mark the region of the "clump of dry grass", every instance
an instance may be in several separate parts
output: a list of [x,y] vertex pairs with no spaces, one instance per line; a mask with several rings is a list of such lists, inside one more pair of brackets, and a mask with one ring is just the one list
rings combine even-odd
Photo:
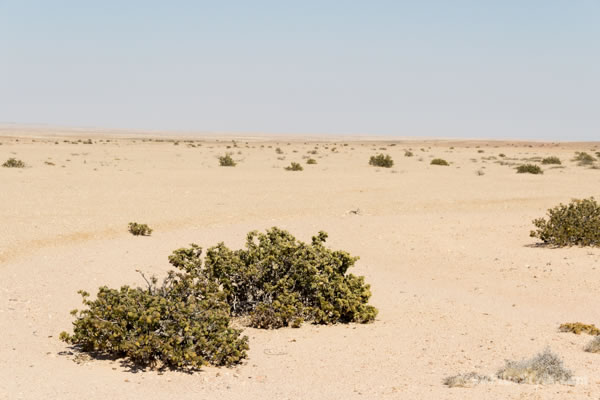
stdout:
[[555,164],[559,165],[561,164],[561,160],[557,157],[555,156],[551,156],[542,159],[542,164],[548,165],[549,164]]
[[520,173],[541,174],[543,174],[543,170],[537,165],[533,164],[522,164],[524,165],[519,165],[516,169],[518,174],[519,173]]
[[303,168],[299,163],[293,162],[290,165],[290,166],[285,167],[285,170],[290,171],[303,171]]
[[460,374],[448,377],[444,379],[443,383],[451,388],[456,387],[470,388],[482,383],[488,383],[492,381],[491,377],[474,372],[469,372],[471,373]]
[[560,325],[559,330],[562,332],[571,332],[578,335],[584,333],[591,335],[600,335],[600,330],[593,324],[585,324],[578,322],[573,323],[565,323]]
[[571,371],[565,368],[560,357],[547,348],[544,352],[540,353],[533,358],[520,361],[514,361],[506,360],[506,365],[497,372],[497,378],[510,381],[518,383],[537,384],[567,383],[572,377]]
[[594,353],[600,353],[600,336],[596,336],[592,341],[588,343],[588,345],[583,349],[587,352]]

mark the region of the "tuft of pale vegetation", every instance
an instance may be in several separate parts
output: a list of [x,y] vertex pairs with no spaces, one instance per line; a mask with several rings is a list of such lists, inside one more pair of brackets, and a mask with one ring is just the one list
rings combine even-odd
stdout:
[[576,152],[573,161],[578,162],[576,163],[580,166],[590,166],[597,160],[593,156],[585,152]]
[[234,167],[237,165],[236,163],[231,156],[231,155],[232,154],[228,153],[223,156],[220,156],[219,159],[219,165],[225,167]]
[[128,230],[132,235],[137,236],[150,236],[153,230],[146,224],[141,224],[134,222],[130,222],[128,225]]
[[535,384],[543,384],[566,383],[572,378],[572,373],[562,365],[563,363],[559,356],[553,353],[550,349],[546,349],[544,352],[540,353],[533,358],[520,361],[511,361],[507,360],[505,366],[497,372],[497,378],[510,381],[518,383]]
[[593,340],[588,343],[584,349],[586,352],[595,353],[600,353],[600,336],[596,336]]
[[469,388],[474,387],[482,383],[489,383],[493,380],[491,377],[474,372],[469,372],[471,373],[460,374],[448,377],[444,379],[443,383],[451,388],[458,387],[465,388]]
[[310,158],[308,159],[307,159],[306,163],[310,165],[318,164],[317,163],[317,161],[315,159],[311,158]]
[[516,169],[517,173],[522,174],[520,173],[539,174],[543,174],[543,170],[537,165],[533,164],[521,164],[523,165],[519,165]]
[[375,166],[379,167],[390,168],[394,165],[394,162],[392,158],[389,154],[387,155],[383,155],[385,154],[381,153],[373,157],[372,155],[370,158],[369,165]]
[[591,335],[600,335],[600,330],[593,324],[585,324],[578,322],[573,323],[564,323],[559,326],[559,331],[564,332],[570,332],[578,335],[584,333]]
[[414,155],[415,154],[411,151],[407,150],[405,150],[404,155],[406,157],[413,157]]
[[548,219],[543,218],[535,219],[533,223],[537,229],[530,232],[530,236],[540,239],[546,244],[557,246],[570,246],[574,245],[585,246],[600,246],[600,206],[592,196],[591,198],[582,200],[574,199],[567,205],[561,204],[547,211]]
[[560,165],[562,164],[561,160],[557,157],[555,156],[551,156],[549,157],[543,158],[541,162],[545,165],[551,164]]
[[285,167],[285,170],[290,171],[303,171],[303,169],[302,165],[296,162],[291,162],[291,163],[289,166]]
[[26,165],[25,164],[22,160],[19,160],[15,158],[10,158],[2,164],[2,167],[9,168],[25,168]]
[[432,160],[431,159],[430,165],[447,166],[449,166],[449,163],[445,160],[440,158],[436,158]]

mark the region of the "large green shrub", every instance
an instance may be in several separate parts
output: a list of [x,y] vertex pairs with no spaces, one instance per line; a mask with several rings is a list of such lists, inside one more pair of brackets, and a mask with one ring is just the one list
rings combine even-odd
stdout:
[[[304,320],[322,324],[328,324],[340,322],[355,322],[364,323],[373,321],[378,311],[367,303],[371,295],[368,284],[364,284],[364,278],[346,272],[358,259],[343,251],[333,251],[323,246],[328,235],[321,231],[309,244],[299,241],[286,231],[273,228],[264,233],[252,232],[248,234],[245,249],[231,250],[221,243],[207,251],[204,270],[208,279],[217,282],[226,294],[233,316],[249,315],[251,326],[262,328],[277,328],[283,326],[299,326]],[[187,263],[196,264],[200,262],[189,258]]]
[[373,166],[388,168],[391,168],[394,164],[394,162],[390,155],[379,154],[375,156],[371,156],[370,159],[369,164]]
[[265,233],[249,232],[244,249],[230,250],[222,242],[208,250],[203,264],[201,248],[195,244],[174,251],[169,257],[169,262],[180,271],[170,271],[159,287],[156,278],[147,279],[147,288],[123,286],[119,290],[101,286],[95,300],[89,300],[86,292],[80,291],[86,309],[71,311],[75,317],[73,333],[62,332],[59,338],[84,350],[119,357],[127,357],[132,363],[144,366],[164,366],[173,368],[194,369],[206,364],[219,365],[233,365],[245,357],[248,346],[246,337],[240,337],[241,332],[229,326],[231,316],[248,317],[249,325],[259,328],[297,327],[304,321],[322,324],[355,322],[364,323],[373,321],[378,311],[368,303],[371,293],[363,278],[346,272],[358,259],[343,251],[331,250],[323,246],[328,235],[321,231],[309,244],[296,240],[289,232],[276,228],[272,228]]
[[530,236],[538,238],[545,243],[557,246],[569,246],[573,245],[588,246],[600,246],[600,206],[592,197],[588,199],[578,200],[576,199],[567,205],[561,204],[560,205],[548,210],[548,219],[540,218],[532,221],[538,230],[531,231]]
[[150,280],[147,288],[132,288],[126,285],[117,290],[105,286],[100,288],[96,300],[88,300],[89,293],[80,290],[86,309],[71,311],[75,317],[73,333],[61,332],[60,339],[77,346],[82,350],[119,357],[126,357],[134,364],[144,366],[195,369],[205,364],[220,365],[231,365],[237,363],[246,356],[248,346],[246,337],[240,337],[240,331],[229,327],[230,316],[224,293],[220,291],[216,284],[209,282],[194,269],[178,273],[171,271],[161,285],[157,286],[155,277]]

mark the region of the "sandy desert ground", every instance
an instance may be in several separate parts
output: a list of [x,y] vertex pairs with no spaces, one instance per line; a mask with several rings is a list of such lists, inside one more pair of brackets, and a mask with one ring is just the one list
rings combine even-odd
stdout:
[[[233,137],[197,137],[191,142],[162,137],[124,136],[97,133],[23,132],[3,130],[0,139],[0,163],[13,156],[26,162],[27,169],[0,168],[0,270],[0,399],[15,399],[527,399],[600,398],[600,355],[582,351],[590,336],[558,332],[559,324],[566,322],[600,323],[600,248],[549,248],[535,246],[536,240],[529,237],[532,219],[543,216],[548,208],[571,199],[600,195],[600,170],[580,167],[570,161],[575,151],[599,151],[596,143],[533,143],[500,141],[366,140],[357,138],[241,137],[232,142]],[[57,339],[60,331],[72,329],[70,310],[80,306],[79,288],[95,293],[98,286],[142,285],[137,269],[161,276],[170,268],[166,258],[172,250],[194,242],[205,248],[222,241],[231,247],[241,247],[249,230],[281,226],[305,241],[321,229],[329,233],[328,245],[361,257],[353,273],[365,275],[373,293],[371,303],[380,309],[376,322],[367,325],[305,326],[274,331],[245,329],[250,339],[249,358],[236,368],[205,368],[199,373],[131,371],[115,360],[86,360]],[[506,360],[529,358],[548,346],[563,357],[565,364],[578,378],[578,385],[523,385],[501,382],[470,388],[448,388],[441,382],[449,375],[475,370],[492,375]],[[512,165],[500,165],[502,152],[511,164],[532,157],[555,155],[564,160],[564,168],[544,168],[544,175],[516,174]],[[391,154],[396,163],[392,169],[369,167],[368,157],[379,152]],[[134,237],[126,231],[130,221],[145,222],[155,229],[151,237]],[[239,164],[234,168],[219,167],[217,157],[230,150]],[[304,155],[316,148],[318,165],[305,165]],[[303,163],[302,173],[283,170],[292,160]],[[428,165],[434,156],[449,160],[450,167]],[[403,156],[410,147],[416,156]]]

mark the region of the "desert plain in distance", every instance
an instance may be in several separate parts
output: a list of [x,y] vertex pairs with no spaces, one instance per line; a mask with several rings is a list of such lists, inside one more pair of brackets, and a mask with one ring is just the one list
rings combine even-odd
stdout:
[[[598,398],[600,394],[600,355],[582,351],[590,336],[558,332],[559,324],[569,322],[600,323],[600,249],[587,247],[547,248],[529,236],[533,219],[544,216],[547,209],[575,198],[600,197],[600,170],[582,167],[571,161],[576,151],[600,152],[600,143],[575,143],[472,140],[406,140],[399,138],[205,135],[184,137],[138,133],[4,128],[0,130],[0,163],[11,157],[25,161],[27,168],[0,168],[0,271],[0,399],[349,399],[531,399]],[[206,367],[194,374],[171,371],[130,371],[117,360],[83,358],[58,339],[59,332],[72,329],[70,310],[80,306],[79,288],[95,294],[99,286],[143,285],[136,269],[161,277],[171,268],[166,258],[173,250],[194,242],[205,248],[223,241],[231,248],[241,248],[248,232],[274,226],[285,229],[304,242],[321,230],[329,233],[328,246],[361,257],[352,273],[365,276],[373,294],[370,302],[380,310],[375,323],[326,326],[305,324],[299,329],[262,330],[245,328],[251,345],[246,361],[235,368]],[[472,371],[493,375],[507,360],[530,358],[547,347],[561,356],[578,380],[576,385],[529,385],[501,382],[468,388],[447,388],[442,382],[446,376]],[[516,174],[514,165],[550,155],[562,159],[562,168],[543,167],[544,175]],[[148,237],[134,237],[127,232],[128,222],[148,223],[155,231]],[[369,157],[378,153],[390,154],[396,164],[390,169],[369,166]],[[237,167],[220,167],[217,157],[231,151]],[[283,169],[292,162],[300,162],[305,170],[294,172]],[[432,158],[447,159],[449,167],[429,165]],[[305,165],[308,155],[318,164]],[[409,148],[415,156],[404,157]]]

